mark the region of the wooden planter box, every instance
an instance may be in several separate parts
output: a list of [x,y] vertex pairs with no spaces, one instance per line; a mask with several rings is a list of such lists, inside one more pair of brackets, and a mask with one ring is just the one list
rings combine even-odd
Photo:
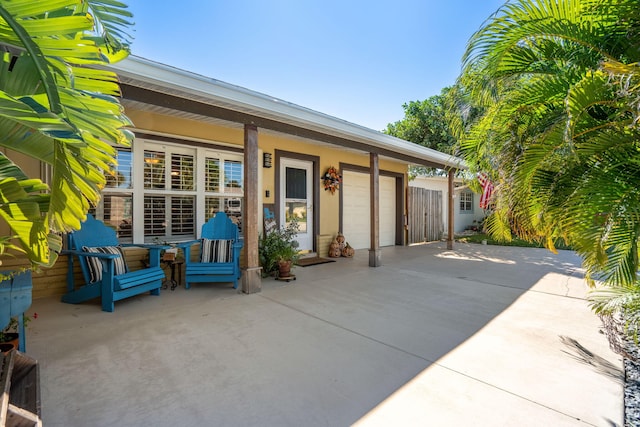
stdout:
[[40,387],[38,362],[34,359],[15,350],[13,350],[0,356],[1,369],[0,379],[0,427],[42,427],[41,414]]

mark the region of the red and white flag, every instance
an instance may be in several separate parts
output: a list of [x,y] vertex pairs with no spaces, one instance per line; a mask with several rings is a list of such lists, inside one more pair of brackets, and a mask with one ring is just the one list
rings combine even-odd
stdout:
[[477,178],[482,188],[482,193],[479,204],[480,208],[485,209],[489,207],[490,200],[494,187],[486,173],[480,173]]

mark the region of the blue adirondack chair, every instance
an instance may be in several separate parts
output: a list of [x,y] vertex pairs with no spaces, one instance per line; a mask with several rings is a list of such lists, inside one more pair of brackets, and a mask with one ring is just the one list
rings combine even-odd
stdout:
[[[202,227],[201,239],[182,243],[178,245],[183,250],[185,258],[185,288],[189,289],[192,283],[232,282],[235,290],[238,286],[238,281],[241,276],[240,264],[240,253],[243,243],[239,235],[238,226],[223,212],[219,212]],[[196,243],[200,243],[200,253],[196,261],[192,261],[190,248]]]
[[[68,249],[62,252],[69,255],[69,259],[67,279],[67,292],[62,298],[63,302],[76,304],[100,297],[103,311],[114,312],[114,302],[126,298],[149,291],[153,295],[159,295],[162,282],[165,278],[165,274],[160,265],[160,251],[169,246],[155,245],[119,245],[115,230],[88,215],[87,219],[82,225],[80,230],[68,234]],[[121,248],[125,246],[141,246],[149,249],[149,267],[135,271],[128,271]],[[78,259],[84,280],[84,284],[76,285],[74,274],[74,258]]]

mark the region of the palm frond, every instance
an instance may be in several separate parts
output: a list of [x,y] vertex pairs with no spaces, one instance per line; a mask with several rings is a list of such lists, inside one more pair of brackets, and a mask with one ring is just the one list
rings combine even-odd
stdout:
[[463,137],[460,146],[461,152],[474,168],[491,170],[500,183],[494,194],[495,212],[487,227],[494,233],[506,236],[508,227],[520,237],[544,241],[552,249],[554,236],[565,236],[583,257],[588,277],[601,279],[614,286],[627,285],[634,282],[638,269],[638,244],[640,225],[640,203],[637,199],[640,168],[638,123],[640,115],[639,83],[636,64],[629,61],[640,56],[640,14],[635,1],[619,0],[608,2],[593,0],[514,0],[507,3],[472,36],[465,54],[463,73],[459,81],[466,85],[477,103],[488,106],[484,114]]
[[105,180],[104,176],[115,164],[115,151],[113,145],[129,145],[133,135],[123,127],[131,125],[116,97],[120,95],[116,74],[112,72],[86,66],[117,60],[127,55],[130,39],[127,33],[131,16],[123,3],[109,0],[51,0],[42,2],[14,1],[0,1],[0,37],[7,52],[0,57],[0,144],[53,166],[53,179],[46,195],[46,206],[39,204],[39,211],[34,208],[32,195],[27,191],[20,193],[25,176],[8,177],[3,186],[9,207],[20,203],[20,210],[5,209],[0,214],[12,227],[33,259],[46,264],[52,259],[47,248],[60,248],[60,239],[50,237],[51,232],[63,232],[78,228],[89,207],[98,202]]

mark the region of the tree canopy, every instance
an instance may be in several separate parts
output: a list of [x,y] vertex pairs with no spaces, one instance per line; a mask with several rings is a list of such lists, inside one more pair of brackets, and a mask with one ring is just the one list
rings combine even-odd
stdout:
[[564,237],[583,258],[588,277],[610,286],[609,291],[594,294],[592,301],[598,312],[637,309],[629,318],[631,323],[640,324],[640,288],[638,284],[638,239],[640,235],[640,191],[639,112],[640,9],[637,0],[516,0],[505,3],[470,39],[464,59],[464,67],[459,82],[486,111],[461,140],[462,153],[473,170],[487,172],[496,185],[493,199],[494,213],[487,222],[489,233],[510,240],[512,232],[527,239],[543,241],[553,251],[556,237]]
[[[440,95],[435,95],[423,101],[413,101],[403,104],[404,116],[402,120],[388,124],[385,133],[428,148],[451,154],[455,141],[449,132],[445,114],[446,109],[445,105],[446,95],[449,88],[444,88]],[[421,175],[429,176],[446,174],[446,172],[438,169],[421,166],[410,166],[409,171],[410,178]]]
[[[388,134],[422,146],[453,155],[457,155],[459,133],[478,117],[479,113],[478,108],[472,105],[468,94],[464,92],[462,86],[456,85],[442,89],[440,94],[428,98],[422,101],[413,101],[403,104],[404,119],[388,124],[384,132]],[[412,178],[418,175],[446,175],[447,171],[419,166],[411,166],[409,173]]]
[[403,119],[394,123],[388,124],[385,133],[432,149],[451,154],[455,140],[448,130],[448,123],[445,118],[446,108],[446,95],[451,88],[444,88],[441,94],[433,96],[423,101],[413,101],[403,104],[404,113],[405,115]]

